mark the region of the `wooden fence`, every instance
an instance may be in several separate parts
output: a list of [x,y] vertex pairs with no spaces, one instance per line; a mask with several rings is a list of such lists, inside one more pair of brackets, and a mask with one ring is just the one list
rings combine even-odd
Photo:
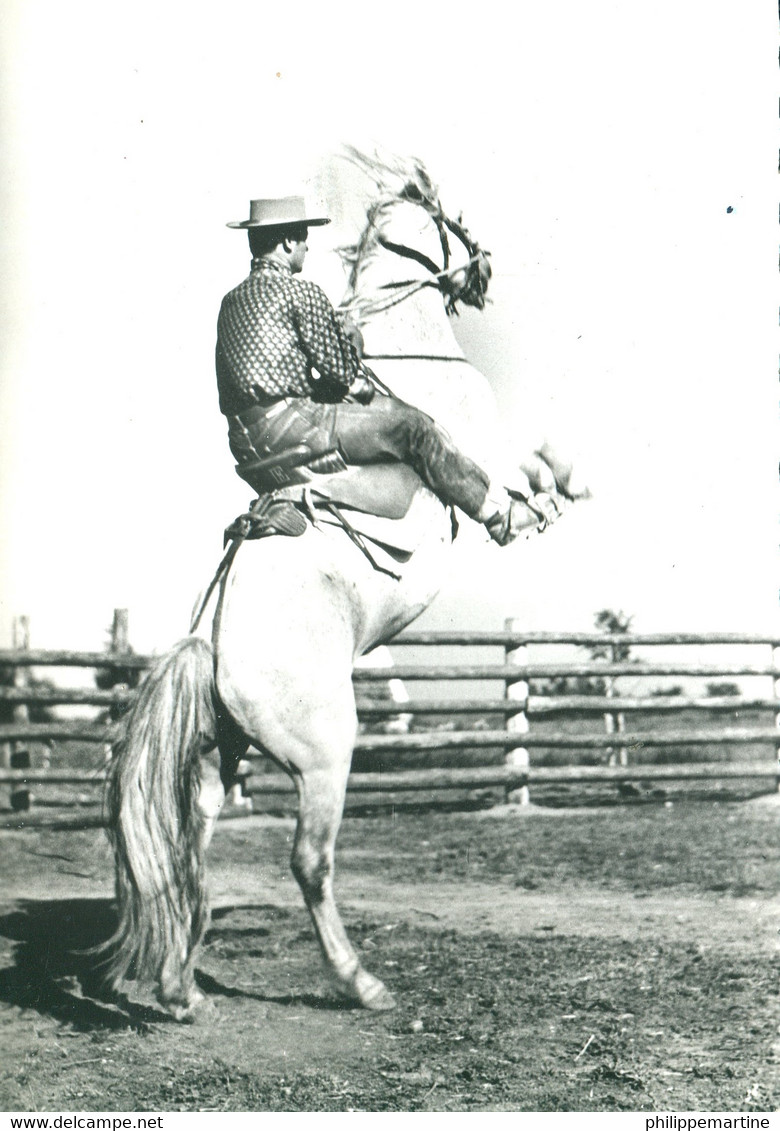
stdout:
[[[524,632],[518,621],[508,621],[503,632],[405,632],[393,643],[394,667],[359,667],[354,675],[361,730],[354,753],[363,769],[350,775],[349,793],[388,804],[409,792],[503,790],[508,800],[524,804],[533,786],[609,783],[629,789],[633,783],[759,779],[769,791],[777,788],[780,771],[780,642],[769,636],[723,633],[693,634],[633,634]],[[0,827],[20,827],[47,822],[42,798],[39,813],[31,812],[35,792],[60,784],[94,790],[105,778],[105,759],[98,754],[99,770],[50,765],[52,744],[86,742],[106,746],[109,721],[127,707],[134,684],[154,658],[133,653],[128,643],[127,612],[116,610],[109,652],[43,651],[31,649],[26,618],[18,618],[13,649],[1,650],[0,739],[4,753],[0,783],[9,789],[14,815],[0,819]],[[250,751],[251,787],[260,796],[293,795],[287,777],[270,771],[269,759]],[[491,758],[494,764],[394,770],[386,760],[415,752],[422,757]],[[58,687],[31,675],[32,669],[90,668],[99,687]],[[765,757],[682,761],[677,750],[757,748]],[[376,693],[391,677],[419,690],[402,703]],[[35,719],[41,710],[61,706],[92,709],[92,717]],[[713,694],[728,676],[747,679],[758,691]],[[582,650],[611,648],[627,659],[582,658]],[[675,754],[673,761],[637,764],[650,750]],[[677,677],[686,681],[666,694],[658,681]],[[555,646],[566,646],[567,657],[551,661],[546,658]],[[718,662],[702,663],[701,650],[719,654]],[[101,824],[101,815],[79,818],[80,825]],[[745,716],[765,720],[752,725],[733,725]],[[440,688],[452,684],[464,693],[442,695]],[[532,762],[532,751],[543,752],[548,765]],[[573,679],[589,693],[571,693]],[[640,718],[641,730],[625,724],[630,718]],[[712,685],[705,693],[696,688],[707,679]],[[430,658],[431,650],[444,651],[444,659]],[[382,734],[382,720],[396,722]],[[29,752],[39,743],[36,760]],[[559,692],[561,678],[570,682]]]

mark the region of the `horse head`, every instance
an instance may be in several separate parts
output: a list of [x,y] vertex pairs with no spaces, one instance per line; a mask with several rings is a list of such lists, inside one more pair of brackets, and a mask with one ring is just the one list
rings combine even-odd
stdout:
[[481,248],[464,225],[462,216],[451,219],[443,209],[437,188],[421,161],[414,159],[379,159],[350,148],[347,156],[374,180],[379,192],[367,210],[365,227],[356,243],[340,251],[349,270],[348,291],[343,307],[356,322],[363,324],[414,300],[425,302],[430,295],[438,293],[443,300],[443,310],[446,315],[458,314],[458,302],[483,310],[491,274],[490,253]]
[[[427,172],[420,165],[417,178],[408,180],[399,194],[399,198],[423,208],[430,216],[436,228],[442,251],[443,265],[441,270],[436,270],[435,264],[427,265],[434,275],[438,287],[445,299],[445,308],[448,314],[457,314],[457,300],[480,310],[484,309],[487,289],[492,272],[490,264],[490,253],[480,247],[463,224],[462,213],[454,220],[447,216]],[[467,258],[453,256],[451,235],[457,238]]]

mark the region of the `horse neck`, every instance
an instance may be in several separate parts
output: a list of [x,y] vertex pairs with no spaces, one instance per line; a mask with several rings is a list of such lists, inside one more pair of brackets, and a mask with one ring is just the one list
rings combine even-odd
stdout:
[[[380,238],[420,253],[441,270],[445,265],[441,241],[437,227],[429,213],[418,205],[402,201],[382,206],[374,212],[370,243],[354,270],[352,288],[358,304],[367,303],[368,312],[361,322],[367,356],[385,355],[398,356],[409,355],[463,357],[445,309],[443,297],[430,270],[413,258],[403,256],[381,245]],[[423,284],[417,290],[403,287],[407,284]],[[371,313],[376,304],[385,308]]]
[[362,327],[367,358],[379,356],[420,356],[462,358],[463,353],[455,337],[443,307],[441,295],[436,291],[427,289],[416,294],[388,310],[370,317]]

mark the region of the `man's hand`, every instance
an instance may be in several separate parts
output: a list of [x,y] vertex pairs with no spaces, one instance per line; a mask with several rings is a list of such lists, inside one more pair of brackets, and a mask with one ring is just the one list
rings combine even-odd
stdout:
[[348,314],[344,314],[338,313],[339,320],[344,333],[353,346],[359,358],[363,357],[364,345],[363,336],[358,326]]
[[359,404],[366,405],[372,401],[375,391],[375,386],[367,376],[360,374],[355,379],[349,389],[349,397]]

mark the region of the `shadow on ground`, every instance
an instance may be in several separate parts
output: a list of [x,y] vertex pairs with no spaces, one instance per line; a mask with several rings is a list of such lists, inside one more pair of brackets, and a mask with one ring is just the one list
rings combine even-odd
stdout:
[[[116,926],[116,911],[112,900],[78,898],[65,900],[21,901],[15,909],[0,916],[0,938],[10,941],[12,962],[0,970],[0,1001],[50,1017],[82,1031],[148,1028],[153,1023],[173,1023],[173,1019],[162,1009],[134,1002],[106,985],[102,968],[104,958],[97,950],[112,934]],[[246,998],[281,1005],[303,1005],[316,1010],[337,1011],[353,1008],[334,993],[321,994],[257,992],[224,984],[212,971],[198,969],[196,977],[199,986],[209,997]],[[265,905],[261,907],[222,908],[214,911],[214,923],[205,940],[204,955],[207,959],[210,946],[223,934],[219,923],[237,909],[279,915],[278,909]],[[240,933],[267,936],[270,928],[259,926]]]
[[113,1030],[147,1025],[151,1022],[169,1020],[160,1010],[135,1005],[106,987],[101,966],[101,956],[93,951],[110,937],[117,925],[113,902],[105,899],[70,899],[41,901],[21,901],[14,910],[0,916],[0,936],[12,943],[12,964],[0,970],[0,1001],[33,1010],[84,1031],[100,1029]]

